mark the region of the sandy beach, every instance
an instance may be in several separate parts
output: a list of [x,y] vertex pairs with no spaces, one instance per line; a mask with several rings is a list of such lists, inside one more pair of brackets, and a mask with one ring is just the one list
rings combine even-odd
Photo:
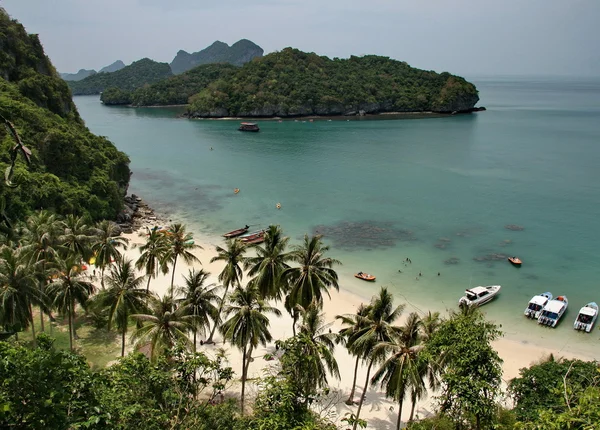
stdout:
[[[541,347],[513,339],[500,338],[494,345],[503,361],[503,380],[508,381],[518,375],[520,368],[526,367],[551,353],[561,357],[588,359],[592,358],[572,355],[559,345],[554,349]],[[341,380],[329,379],[331,393],[327,400],[328,405],[321,412],[338,424],[342,424],[340,420],[349,412],[356,412],[356,406],[350,407],[344,403],[349,394],[352,381],[355,359],[342,347],[337,347],[335,353],[341,376]],[[282,303],[272,303],[282,311],[282,317],[270,317],[270,327],[274,341],[265,347],[260,347],[253,353],[254,359],[249,370],[249,379],[259,378],[273,368],[275,362],[264,360],[263,355],[275,351],[274,340],[284,339],[292,336],[292,320],[285,310]],[[397,404],[385,398],[382,390],[369,388],[361,416],[368,421],[369,428],[380,429],[388,429],[395,428],[397,413]],[[192,267],[182,262],[178,262],[175,275],[175,285],[182,285],[184,277],[191,268],[201,269],[210,272],[210,282],[218,283],[217,277],[225,264],[221,262],[210,263],[210,259],[216,255],[215,246],[223,243],[215,239],[203,241],[195,234],[195,242],[203,248],[193,252],[203,264]],[[335,315],[354,313],[361,303],[370,301],[370,297],[361,297],[342,289],[346,279],[340,278],[340,291],[331,291],[331,299],[324,299],[324,312],[332,330],[337,331],[341,326],[335,322]],[[223,342],[220,335],[216,335],[214,345],[199,346],[199,350],[213,356],[221,347],[227,352],[228,362],[238,376],[241,372],[241,352]],[[164,294],[170,289],[171,273],[165,275],[161,275],[151,281],[150,289],[160,296]],[[124,235],[131,241],[125,256],[135,261],[140,253],[136,245],[144,244],[144,239],[136,233]],[[416,412],[417,417],[424,417],[432,413],[434,393],[430,393],[428,398],[422,400],[418,405]],[[358,373],[355,400],[358,401],[364,383],[366,368],[361,368]],[[408,419],[410,412],[410,401],[405,401],[403,409],[403,421]],[[403,318],[411,312],[420,311],[407,302]],[[230,387],[227,395],[237,396],[237,383]],[[249,383],[246,390],[252,395],[256,391],[256,387]],[[400,304],[404,302],[398,297],[395,303]],[[378,292],[380,285],[372,291]],[[244,284],[248,279],[242,279]]]

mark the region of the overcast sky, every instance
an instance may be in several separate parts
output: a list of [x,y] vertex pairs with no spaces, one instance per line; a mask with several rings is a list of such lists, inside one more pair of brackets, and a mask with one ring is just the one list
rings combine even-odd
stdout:
[[218,40],[231,44],[245,37],[261,46],[267,53],[290,46],[328,56],[346,57],[350,55],[379,54],[405,61],[416,67],[471,76],[492,75],[563,75],[600,76],[600,0],[242,0],[0,0],[0,4],[31,33],[39,33],[47,54],[60,72],[76,72],[79,68],[98,69],[119,59],[128,64],[144,57],[170,63],[179,49],[195,52]]

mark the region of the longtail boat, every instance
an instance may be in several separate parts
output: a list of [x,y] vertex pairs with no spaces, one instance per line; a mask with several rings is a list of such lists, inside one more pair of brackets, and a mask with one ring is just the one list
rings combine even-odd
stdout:
[[264,242],[265,240],[264,234],[255,238],[244,242],[246,245],[250,245],[257,244]]
[[234,230],[227,233],[223,234],[223,237],[227,238],[231,238],[239,236],[247,232],[249,228],[249,227],[247,224],[245,227]]
[[266,230],[263,229],[244,236],[239,239],[244,243],[248,243],[255,240],[259,238],[263,238]]

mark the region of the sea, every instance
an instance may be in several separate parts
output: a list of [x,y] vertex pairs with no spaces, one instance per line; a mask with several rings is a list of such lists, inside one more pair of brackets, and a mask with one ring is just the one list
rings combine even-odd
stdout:
[[[278,120],[258,120],[260,133],[239,132],[237,120],[191,120],[179,118],[182,109],[111,107],[102,105],[97,96],[73,97],[80,113],[90,131],[107,137],[131,157],[131,192],[139,195],[158,211],[187,224],[201,243],[221,243],[220,234],[248,224],[253,230],[279,223],[293,244],[299,244],[305,234],[322,234],[330,255],[343,263],[338,268],[341,287],[368,300],[382,285],[391,289],[398,303],[407,303],[407,310],[445,310],[454,308],[466,288],[482,285],[502,285],[501,295],[483,308],[488,318],[500,324],[507,338],[600,359],[600,330],[587,334],[573,331],[573,322],[580,307],[591,301],[600,302],[600,78],[470,77],[478,89],[484,112],[435,118],[391,117]],[[568,297],[570,307],[557,328],[549,329],[524,318],[523,312],[531,296],[547,291]],[[358,270],[378,277],[373,284],[352,277]],[[508,255],[522,258],[522,268],[513,267],[507,260]]]

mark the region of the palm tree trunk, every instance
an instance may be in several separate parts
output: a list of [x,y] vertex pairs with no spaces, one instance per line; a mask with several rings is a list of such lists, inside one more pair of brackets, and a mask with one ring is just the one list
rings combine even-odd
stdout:
[[294,310],[293,313],[292,318],[293,316],[293,323],[292,327],[293,331],[293,335],[295,338],[296,334],[296,325],[298,318],[298,316],[296,310]]
[[242,383],[241,390],[241,414],[243,417],[244,413],[245,390],[246,373],[247,365],[246,367],[246,362],[247,352],[245,344],[243,350],[242,368],[241,383]]
[[400,430],[401,424],[401,419],[402,411],[404,396],[402,396],[399,402],[399,408],[397,422],[396,426],[396,430]]
[[215,333],[220,320],[220,316],[223,308],[225,299],[228,291],[229,286],[226,286],[225,291],[221,299],[216,319],[214,322],[214,326],[211,332],[209,337],[205,343],[209,344],[214,343],[213,341],[213,337]]
[[193,351],[194,353],[197,352],[197,330],[195,327],[193,330]]
[[174,286],[174,279],[176,266],[177,260],[177,255],[175,255],[174,258],[172,271],[171,288],[171,300],[173,300]]
[[124,357],[125,348],[125,344],[126,338],[127,326],[125,322],[122,333],[122,342],[121,353],[121,357]]
[[149,287],[152,276],[149,273],[148,278],[148,280],[146,290],[146,294],[148,297],[149,293]]
[[31,303],[28,304],[29,310],[29,315],[31,323],[32,333],[33,346],[35,349],[36,345],[36,336],[32,309]]
[[355,366],[354,373],[353,381],[351,391],[349,396],[345,403],[348,405],[353,405],[354,403],[353,399],[355,391],[357,377],[357,373],[360,359],[361,358],[357,355]]
[[409,419],[409,422],[412,422],[414,417],[414,413],[417,401],[417,399],[416,395],[412,395],[411,398],[412,402],[411,411]]
[[70,350],[73,351],[73,332],[72,313],[72,309],[70,309],[68,310],[69,330],[69,334]]
[[366,393],[369,385],[369,381],[370,373],[374,360],[372,358],[367,369],[367,373],[364,387],[362,392],[357,411],[354,424],[353,425],[353,429],[351,430],[356,430],[358,423],[359,418],[363,403],[366,396]]
[[73,297],[71,300],[72,323],[73,329],[72,327],[73,337],[75,340],[78,339],[76,331],[75,325],[74,325],[76,317],[75,310],[75,302]]
[[104,275],[105,265],[102,265],[101,272],[101,286],[104,291],[105,288],[104,279]]

